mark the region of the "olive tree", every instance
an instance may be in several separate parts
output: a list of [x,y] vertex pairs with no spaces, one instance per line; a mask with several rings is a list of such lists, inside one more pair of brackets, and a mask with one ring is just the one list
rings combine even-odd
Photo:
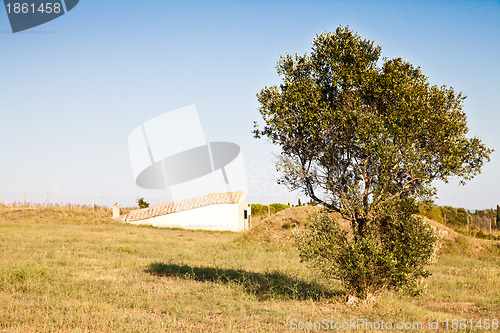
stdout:
[[[347,27],[339,26],[334,33],[321,33],[314,38],[310,55],[282,55],[277,64],[277,71],[282,80],[282,84],[263,88],[257,95],[264,124],[255,123],[254,134],[256,138],[265,137],[282,149],[276,165],[282,176],[279,181],[293,190],[299,190],[331,211],[337,212],[350,221],[351,237],[345,240],[358,245],[374,237],[380,245],[384,242],[383,230],[387,230],[387,221],[405,220],[409,223],[420,223],[404,212],[411,212],[417,203],[431,200],[436,192],[433,184],[434,180],[448,181],[450,177],[457,177],[463,183],[478,174],[492,151],[476,137],[469,137],[462,93],[456,93],[452,87],[431,85],[421,69],[399,58],[391,59],[381,58],[381,47],[372,41],[364,39]],[[431,260],[426,256],[422,261]]]

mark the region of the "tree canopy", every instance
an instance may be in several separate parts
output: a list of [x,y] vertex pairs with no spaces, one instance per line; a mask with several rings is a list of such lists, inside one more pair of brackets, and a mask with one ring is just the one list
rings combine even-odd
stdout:
[[[349,28],[340,26],[334,33],[324,33],[314,37],[311,55],[282,55],[276,68],[283,81],[279,86],[264,87],[257,95],[264,126],[255,125],[254,133],[257,138],[266,137],[282,149],[277,166],[282,174],[281,181],[293,190],[298,189],[331,211],[318,215],[309,222],[309,230],[297,234],[297,240],[302,260],[308,261],[331,277],[340,279],[349,293],[364,298],[385,288],[406,289],[412,293],[421,292],[423,279],[430,274],[425,267],[434,261],[439,238],[432,226],[416,216],[418,203],[432,199],[435,193],[432,181],[458,177],[462,183],[478,174],[492,151],[476,137],[468,137],[467,119],[463,109],[465,96],[454,91],[452,87],[431,85],[421,69],[399,58],[391,59],[381,58],[381,47],[368,40],[364,40]],[[332,211],[339,212],[350,221],[350,231],[341,226]]]
[[361,37],[347,27],[340,26],[334,33],[326,32],[314,37],[311,55],[282,55],[277,64],[277,71],[283,80],[279,86],[266,87],[257,94],[264,125],[255,124],[254,137],[266,137],[281,147],[282,151],[277,165],[282,174],[280,181],[294,190],[299,189],[319,203],[346,216],[355,223],[357,231],[361,233],[367,221],[373,218],[376,211],[385,205],[403,198],[422,200],[432,198],[435,192],[432,182],[436,180],[448,181],[450,177],[457,176],[462,183],[478,174],[492,151],[476,137],[469,137],[464,104],[465,96],[451,87],[431,85],[421,69],[400,58],[391,59],[381,58],[381,47]]

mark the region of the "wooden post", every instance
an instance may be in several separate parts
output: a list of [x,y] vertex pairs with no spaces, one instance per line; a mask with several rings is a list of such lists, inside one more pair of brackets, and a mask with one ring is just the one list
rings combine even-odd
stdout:
[[115,219],[119,217],[120,213],[120,208],[118,204],[119,203],[115,203],[113,206],[113,219]]
[[446,227],[446,214],[444,214],[444,224]]

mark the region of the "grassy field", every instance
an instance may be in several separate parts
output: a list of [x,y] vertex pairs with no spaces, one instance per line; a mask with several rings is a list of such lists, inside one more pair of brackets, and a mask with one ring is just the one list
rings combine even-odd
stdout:
[[345,306],[346,298],[338,283],[319,278],[299,261],[297,250],[282,234],[278,239],[270,237],[272,227],[289,231],[295,220],[282,214],[279,219],[269,220],[265,229],[269,237],[256,237],[255,232],[241,233],[170,230],[124,224],[113,221],[109,212],[83,209],[11,207],[0,207],[0,331],[15,332],[274,332],[303,331],[302,323],[328,320],[329,325],[350,321],[364,320],[362,327],[340,331],[370,332],[368,321],[376,325],[381,322],[402,323],[408,327],[397,331],[410,332],[438,331],[428,329],[428,322],[439,320],[439,332],[444,330],[447,320],[451,329],[455,318],[472,320],[473,328],[458,330],[462,332],[488,332],[475,326],[480,320],[500,318],[500,246],[496,243],[473,239],[450,232],[440,253],[438,263],[431,267],[432,275],[428,280],[428,293],[420,298],[407,298],[386,291],[374,302],[352,307]]

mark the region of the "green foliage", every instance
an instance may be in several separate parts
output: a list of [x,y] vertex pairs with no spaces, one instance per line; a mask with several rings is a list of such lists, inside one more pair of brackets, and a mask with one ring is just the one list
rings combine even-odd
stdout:
[[293,190],[298,189],[326,207],[359,219],[369,219],[372,212],[385,203],[406,196],[424,199],[432,197],[436,191],[431,182],[435,180],[446,180],[455,175],[463,182],[478,174],[492,151],[476,137],[469,138],[466,117],[463,108],[464,96],[449,87],[431,85],[419,68],[399,58],[393,59],[380,58],[381,47],[368,40],[364,40],[349,28],[340,27],[333,33],[324,33],[314,37],[311,55],[282,55],[276,68],[283,81],[279,86],[264,87],[257,96],[264,124],[263,128],[255,124],[254,137],[266,137],[281,147],[282,151],[277,165],[282,174],[281,182]]
[[[446,216],[446,225],[458,232],[464,234],[478,238],[494,240],[500,239],[500,237],[490,234],[489,230],[490,222],[492,231],[496,229],[495,219],[494,217],[496,213],[494,209],[481,210],[477,210],[472,214],[468,212],[463,208],[456,208],[448,206],[420,206],[420,215],[424,216],[437,222],[444,223],[444,216]],[[471,216],[469,227],[467,221],[467,216]]]
[[290,207],[291,206],[279,203],[273,203],[269,205],[255,204],[251,204],[251,207],[252,215],[269,214],[274,214]]
[[441,223],[444,223],[444,217],[446,214],[446,224],[452,226],[458,226],[467,227],[467,216],[471,216],[471,223],[480,228],[485,229],[489,229],[490,219],[491,221],[492,229],[496,229],[495,217],[496,211],[492,209],[478,210],[471,214],[463,208],[456,208],[448,206],[432,206],[430,207],[420,206],[420,214],[428,218]]
[[487,231],[489,235],[489,227],[491,223],[491,226],[492,230],[494,230],[496,225],[495,222],[494,214],[493,210],[488,209],[486,210],[476,210],[472,215],[472,223],[483,232]]
[[297,237],[301,258],[330,277],[341,280],[348,293],[365,299],[370,294],[375,294],[386,288],[393,289],[415,295],[425,290],[421,280],[429,275],[426,266],[434,261],[439,237],[433,227],[426,223],[420,218],[400,210],[388,210],[365,230],[363,237],[354,236],[340,226],[335,220],[332,214],[325,211],[317,214],[310,222],[310,230],[299,233]]
[[137,199],[137,203],[140,209],[147,208],[150,206],[150,203],[146,202],[143,197]]
[[265,213],[263,212],[267,213],[268,211],[268,207],[267,205],[257,204],[251,204],[251,209],[252,215],[257,215]]
[[[326,218],[320,218],[312,233],[301,241],[301,249],[304,260],[316,262],[322,270],[343,281],[348,289],[361,296],[388,287],[397,289],[405,285],[413,286],[419,279],[426,276],[424,265],[430,262],[437,238],[426,225],[412,215],[418,203],[429,202],[437,192],[432,183],[436,180],[446,181],[455,176],[463,183],[478,174],[493,150],[485,146],[479,138],[468,135],[466,116],[463,110],[465,96],[454,91],[452,87],[431,85],[420,69],[400,58],[391,59],[381,58],[381,46],[375,46],[373,41],[365,40],[347,27],[339,26],[334,33],[324,33],[314,37],[311,55],[282,55],[277,64],[277,71],[284,81],[278,86],[264,87],[257,96],[264,127],[255,124],[254,132],[256,138],[266,137],[282,149],[277,165],[282,174],[280,181],[292,190],[300,190],[318,203],[350,220],[350,233],[339,228]],[[451,220],[463,221],[468,215],[467,211],[458,209]],[[430,211],[437,217],[439,211]]]
[[496,212],[496,225],[499,230],[500,228],[500,205],[497,205]]
[[[431,208],[428,208],[422,211],[423,215],[432,220],[442,223],[444,223],[444,215],[440,207],[436,206],[432,206]],[[448,215],[447,218],[448,220]]]
[[449,206],[437,206],[425,207],[421,206],[420,214],[424,216],[437,222],[444,223],[444,215],[446,215],[446,224],[449,226],[467,226],[467,214],[468,214],[464,208],[456,208]]
[[278,212],[286,209],[290,207],[289,206],[284,204],[278,203],[274,203],[269,205],[272,213],[276,213]]

